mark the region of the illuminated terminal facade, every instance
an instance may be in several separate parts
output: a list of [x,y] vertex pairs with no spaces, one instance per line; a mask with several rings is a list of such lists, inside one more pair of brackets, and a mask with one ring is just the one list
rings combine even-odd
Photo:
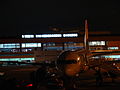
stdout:
[[[43,52],[50,52],[48,53],[52,56],[50,53],[55,52],[55,53],[58,52],[57,56],[58,55],[63,51],[70,50],[82,49],[84,45],[83,46],[84,38],[84,32],[73,32],[69,33],[57,33],[41,34],[37,34],[23,35],[22,34],[20,38],[0,38],[0,61],[30,61],[28,62],[34,61],[36,60],[36,56],[39,56],[41,59],[45,60],[48,54],[43,58]],[[110,32],[105,32],[106,31],[102,32],[90,32],[89,35],[89,44],[90,50],[115,50],[115,49],[119,50],[120,48],[120,36],[118,35],[111,35]],[[114,58],[118,57],[119,58],[120,56],[118,55],[115,55],[111,56],[105,56],[108,57]],[[42,53],[40,54],[35,54],[35,51],[39,51],[36,53]]]

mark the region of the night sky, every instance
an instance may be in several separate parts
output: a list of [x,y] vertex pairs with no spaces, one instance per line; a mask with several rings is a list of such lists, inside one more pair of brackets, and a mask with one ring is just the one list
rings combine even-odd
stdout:
[[52,27],[62,28],[81,27],[84,25],[84,20],[87,19],[88,19],[89,25],[89,30],[92,31],[104,30],[109,31],[113,31],[117,33],[120,32],[120,11],[119,0],[74,0],[1,0],[0,3],[0,36],[14,36],[22,34],[29,34],[44,33],[48,33],[52,30],[49,29]]

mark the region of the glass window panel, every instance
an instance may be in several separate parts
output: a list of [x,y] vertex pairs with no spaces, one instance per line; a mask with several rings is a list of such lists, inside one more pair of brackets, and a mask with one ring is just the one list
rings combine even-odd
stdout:
[[76,33],[74,34],[63,34],[63,37],[78,37],[78,34]]
[[41,43],[38,43],[38,47],[41,47]]
[[21,59],[19,58],[10,58],[9,61],[19,61]]
[[0,44],[0,48],[3,48],[3,44]]
[[29,60],[35,60],[35,58],[3,58],[1,59],[0,60],[1,61],[16,61]]
[[20,44],[18,43],[11,43],[7,44],[0,44],[0,48],[20,48]]
[[36,35],[36,38],[45,38],[58,37],[62,37],[62,34],[42,34],[40,35]]
[[25,47],[25,43],[22,43],[22,47]]
[[89,45],[93,46],[96,45],[105,45],[105,41],[91,41],[93,42],[89,42]]
[[22,38],[34,38],[34,35],[22,35]]
[[22,47],[41,47],[41,43],[22,43]]
[[42,38],[42,35],[36,35],[36,38]]
[[21,58],[21,60],[36,60],[33,58]]
[[43,34],[42,37],[44,38],[47,37],[45,38],[54,37],[62,37],[62,35],[60,34]]
[[120,55],[111,55],[107,56],[108,55],[102,57],[109,58],[120,58]]
[[25,38],[25,35],[22,35],[22,38]]
[[119,47],[108,47],[109,50],[114,50],[119,49]]
[[37,47],[37,43],[26,43],[26,47]]

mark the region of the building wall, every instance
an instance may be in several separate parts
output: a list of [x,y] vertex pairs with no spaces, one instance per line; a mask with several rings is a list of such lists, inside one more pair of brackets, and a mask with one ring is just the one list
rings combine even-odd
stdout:
[[[72,37],[70,37],[74,34],[70,34],[70,36],[66,33],[67,34],[61,34],[61,36],[60,37],[56,37],[56,35],[52,34],[47,34],[53,37],[45,37],[44,38],[45,34],[41,34],[44,36],[39,35],[41,36],[37,38],[34,34],[34,36],[30,36],[30,38],[26,37],[28,38],[23,37],[25,38],[20,37],[22,38],[1,38],[0,41],[0,51],[1,53],[8,52],[12,53],[19,52],[23,53],[23,52],[27,53],[28,52],[33,52],[36,54],[29,56],[29,57],[33,57],[33,56],[37,58],[36,60],[42,60],[40,61],[51,59],[49,60],[54,60],[58,55],[58,51],[59,53],[63,50],[72,50],[79,49],[83,48],[84,37],[84,33],[78,33],[78,36]],[[89,36],[89,42],[94,43],[90,45],[90,50],[107,49],[119,49],[120,45],[120,36],[118,35],[110,35],[103,33],[98,33],[94,35],[92,32]],[[4,56],[4,58],[9,58],[18,57],[20,56],[16,56],[12,55],[10,56]],[[100,42],[105,42],[105,45],[104,45]],[[36,48],[39,51],[37,52],[36,53]],[[28,56],[27,55],[23,57],[28,57]],[[0,58],[2,58],[1,56]],[[51,57],[52,56],[54,57]]]

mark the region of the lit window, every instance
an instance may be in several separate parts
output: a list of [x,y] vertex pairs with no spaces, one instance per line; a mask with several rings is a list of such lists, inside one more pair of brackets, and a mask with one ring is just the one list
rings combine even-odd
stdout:
[[32,51],[32,49],[22,49],[22,52],[25,52]]
[[41,38],[43,36],[41,35],[36,35],[36,38]]
[[41,47],[41,43],[22,43],[22,47]]
[[63,37],[78,37],[78,34],[76,33],[74,34],[63,34]]
[[3,44],[0,44],[0,48],[3,48]]
[[26,47],[37,47],[37,43],[26,43]]
[[108,55],[102,57],[109,58],[120,58],[120,55],[109,55],[107,56]]
[[118,47],[108,47],[108,50],[113,50],[120,49]]
[[21,58],[21,60],[35,60],[35,58]]
[[34,35],[22,35],[22,38],[34,38]]
[[24,43],[22,43],[22,47],[26,47],[26,44]]
[[55,46],[55,43],[44,43],[43,46]]
[[18,43],[11,43],[7,44],[0,44],[0,48],[20,48],[20,44]]
[[41,43],[38,43],[38,47],[41,47]]
[[105,41],[91,41],[93,42],[89,42],[89,45],[93,46],[98,45],[105,45]]
[[36,38],[45,38],[58,37],[62,37],[62,35],[60,34],[43,34],[39,35],[36,35]]
[[35,58],[1,58],[0,61],[16,61],[29,60],[35,60]]

